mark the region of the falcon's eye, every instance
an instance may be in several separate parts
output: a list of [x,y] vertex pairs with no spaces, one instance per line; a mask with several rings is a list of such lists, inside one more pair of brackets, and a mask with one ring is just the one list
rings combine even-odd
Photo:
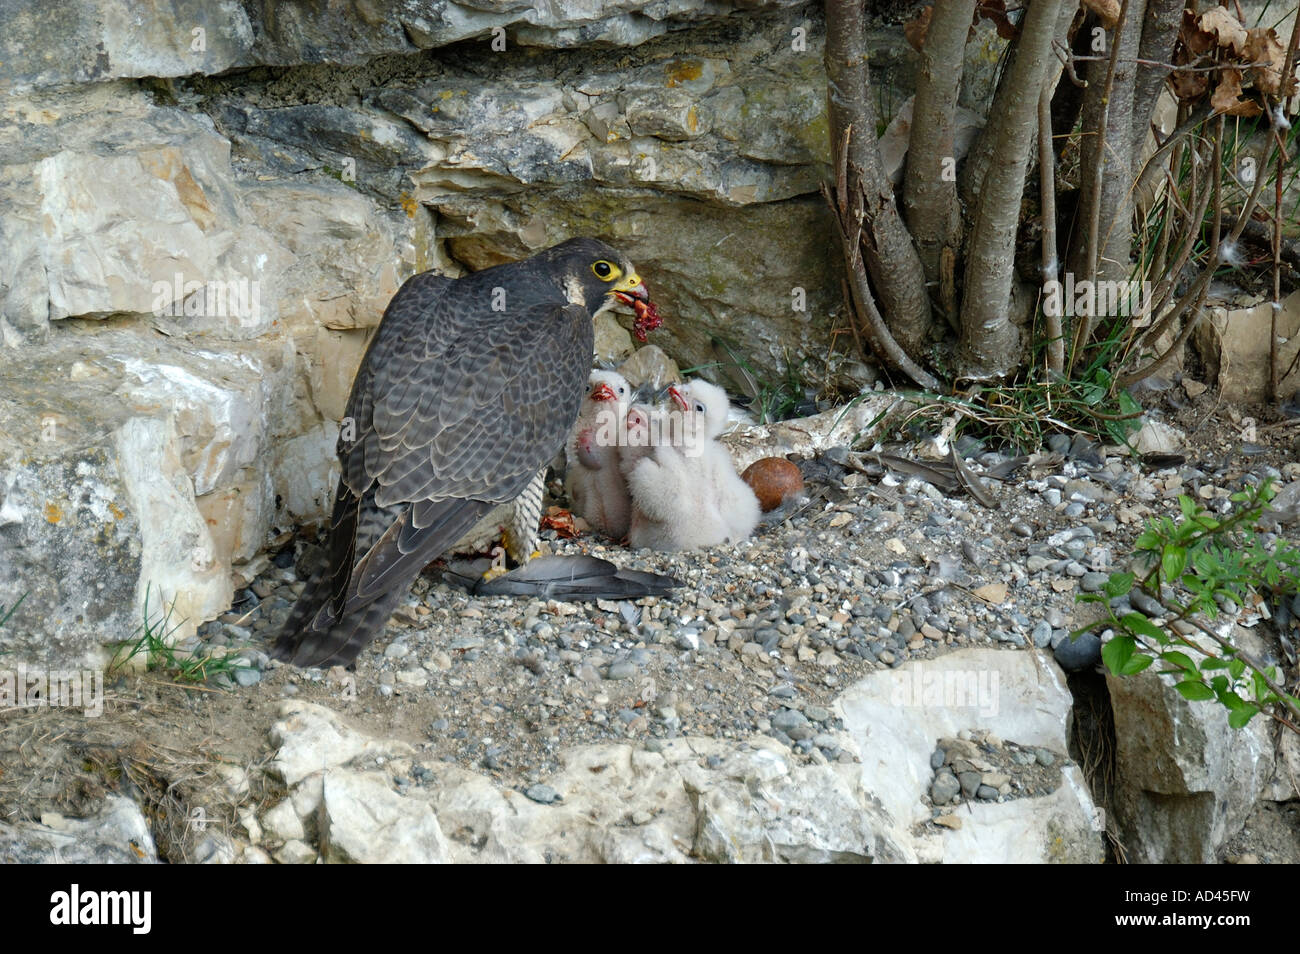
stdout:
[[610,281],[616,278],[621,274],[621,270],[616,266],[605,260],[599,260],[592,264],[592,272],[599,278],[605,281]]

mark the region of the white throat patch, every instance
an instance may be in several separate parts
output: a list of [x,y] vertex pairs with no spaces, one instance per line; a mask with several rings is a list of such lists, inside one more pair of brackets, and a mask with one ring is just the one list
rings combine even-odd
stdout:
[[586,300],[581,281],[576,277],[571,276],[565,279],[565,286],[566,296],[570,303],[586,308]]

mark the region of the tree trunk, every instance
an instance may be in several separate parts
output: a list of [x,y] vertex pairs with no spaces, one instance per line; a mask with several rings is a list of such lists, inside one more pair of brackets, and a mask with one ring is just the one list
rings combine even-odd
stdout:
[[944,247],[957,251],[960,246],[961,217],[957,198],[954,147],[955,114],[963,70],[965,45],[975,8],[975,0],[951,0],[935,5],[921,52],[908,148],[904,194],[905,219],[918,249],[928,288],[937,289],[941,280],[941,259]]
[[1021,356],[1019,334],[1008,315],[1018,221],[1030,152],[1037,126],[1039,96],[1054,58],[1050,47],[1057,34],[1061,0],[1033,0],[1021,25],[1018,49],[994,101],[1002,105],[991,116],[985,134],[992,146],[968,245],[958,362],[961,377],[983,379],[1004,376],[1019,364]]
[[890,331],[907,353],[918,361],[924,355],[932,320],[922,264],[896,206],[892,184],[880,159],[866,48],[866,25],[862,0],[826,0],[827,33],[825,59],[829,91],[828,109],[833,148],[838,149],[848,134],[850,180],[857,179],[864,194],[862,230],[862,256]]
[[1155,66],[1150,63],[1171,63],[1181,21],[1185,0],[1149,0],[1143,21],[1139,49],[1139,59],[1150,62],[1138,65],[1134,84],[1133,111],[1134,175],[1140,171],[1136,167],[1148,133],[1153,112],[1170,70],[1163,66]]
[[[1130,262],[1134,144],[1134,89],[1137,55],[1144,22],[1145,0],[1126,0],[1120,21],[1110,33],[1106,56],[1088,63],[1083,112],[1083,136],[1080,155],[1081,189],[1069,267],[1077,280],[1127,281],[1131,270]],[[1082,316],[1079,321],[1086,331],[1093,326],[1092,316]],[[1087,342],[1089,334],[1076,335],[1076,344]]]

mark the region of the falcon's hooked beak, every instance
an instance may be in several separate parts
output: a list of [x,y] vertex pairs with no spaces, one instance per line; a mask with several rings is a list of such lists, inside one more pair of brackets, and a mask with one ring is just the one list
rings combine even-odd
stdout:
[[609,293],[625,304],[632,305],[635,301],[650,302],[648,290],[639,276],[634,272],[629,272],[615,284]]
[[682,412],[688,411],[688,403],[676,386],[672,386],[667,389],[669,395],[677,405]]
[[594,387],[590,396],[593,401],[597,401],[616,400],[616,394],[607,383],[601,382]]
[[636,272],[630,270],[613,287],[608,294],[624,304],[631,305],[635,314],[634,335],[641,343],[646,341],[648,332],[657,328],[662,324],[662,318],[659,314],[656,305],[650,300],[647,288]]

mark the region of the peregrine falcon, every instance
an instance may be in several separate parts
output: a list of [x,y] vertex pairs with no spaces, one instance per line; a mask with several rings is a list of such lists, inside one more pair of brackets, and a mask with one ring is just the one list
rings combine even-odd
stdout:
[[273,657],[301,666],[349,665],[378,634],[423,567],[442,555],[494,506],[524,497],[532,517],[516,520],[506,542],[513,558],[524,563],[535,547],[544,468],[564,444],[579,411],[593,356],[593,317],[620,301],[636,309],[638,338],[660,322],[642,281],[626,258],[602,241],[577,237],[520,262],[495,266],[455,280],[427,272],[405,281],[388,306],[356,374],[337,446],[342,468],[325,546],[328,558],[300,595],[274,645]]

